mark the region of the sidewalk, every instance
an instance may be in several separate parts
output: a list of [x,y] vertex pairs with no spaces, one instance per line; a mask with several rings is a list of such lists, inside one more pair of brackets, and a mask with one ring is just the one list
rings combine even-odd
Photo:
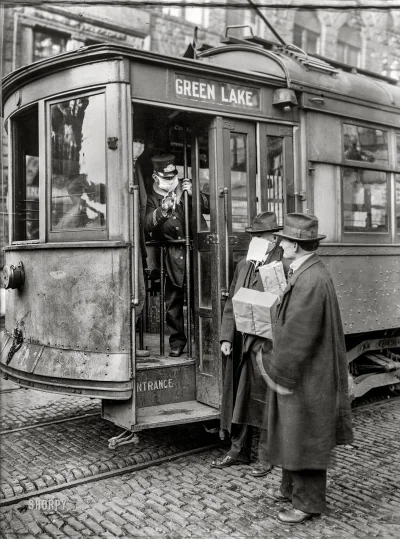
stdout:
[[43,539],[66,537],[137,537],[248,538],[326,539],[369,538],[393,539],[400,537],[400,399],[394,399],[365,409],[359,409],[354,411],[355,441],[353,448],[340,447],[336,450],[329,475],[328,496],[328,510],[326,514],[294,527],[279,524],[276,520],[277,511],[287,504],[277,504],[266,495],[266,488],[279,486],[280,470],[276,469],[267,477],[254,480],[250,475],[251,467],[243,465],[221,470],[210,469],[210,460],[223,456],[224,450],[218,449],[152,467],[114,478],[85,484],[46,496],[41,496],[22,502],[17,506],[3,508],[0,534],[8,539],[37,537]]

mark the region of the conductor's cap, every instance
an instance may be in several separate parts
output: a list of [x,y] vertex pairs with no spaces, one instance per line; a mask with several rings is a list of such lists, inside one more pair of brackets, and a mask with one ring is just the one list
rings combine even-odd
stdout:
[[175,156],[171,154],[161,154],[163,155],[158,155],[151,158],[153,166],[153,169],[155,173],[163,178],[167,179],[174,178],[178,173],[178,172],[175,166]]

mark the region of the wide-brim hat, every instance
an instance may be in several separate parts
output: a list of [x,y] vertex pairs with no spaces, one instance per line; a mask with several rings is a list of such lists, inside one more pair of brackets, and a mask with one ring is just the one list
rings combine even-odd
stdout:
[[286,215],[283,230],[280,232],[276,233],[276,236],[288,239],[294,241],[303,242],[318,241],[325,238],[327,236],[318,234],[318,219],[315,215],[298,213],[291,213]]
[[152,163],[154,172],[161,177],[167,179],[173,178],[179,173],[175,166],[175,156],[171,154],[160,154],[162,155],[157,155],[151,158]]
[[283,227],[278,225],[277,222],[276,213],[267,211],[259,214],[255,217],[251,226],[245,228],[245,231],[249,233],[272,232],[277,231],[282,229]]

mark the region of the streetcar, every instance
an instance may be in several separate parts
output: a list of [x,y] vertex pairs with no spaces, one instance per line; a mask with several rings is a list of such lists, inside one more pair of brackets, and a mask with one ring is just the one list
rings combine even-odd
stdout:
[[[6,76],[3,81],[3,115],[9,141],[9,194],[10,238],[5,250],[6,337],[2,346],[0,367],[4,376],[24,387],[102,399],[102,417],[125,429],[130,437],[142,429],[218,419],[222,391],[223,369],[219,338],[221,317],[236,263],[245,255],[250,239],[244,230],[260,211],[275,211],[281,225],[286,213],[297,211],[319,216],[321,233],[327,236],[318,251],[334,280],[341,309],[354,397],[359,397],[376,387],[400,389],[400,89],[395,80],[312,55],[292,46],[275,46],[252,35],[247,38],[228,37],[218,47],[203,47],[195,59],[173,57],[111,44],[92,45],[31,64]],[[173,153],[180,177],[191,178],[193,189],[189,228],[182,242],[190,267],[186,293],[186,330],[190,339],[181,357],[167,356],[163,301],[163,245],[147,241],[143,252],[141,191],[137,179],[138,162],[149,167],[149,154]],[[206,194],[210,210],[203,213],[201,199]]]

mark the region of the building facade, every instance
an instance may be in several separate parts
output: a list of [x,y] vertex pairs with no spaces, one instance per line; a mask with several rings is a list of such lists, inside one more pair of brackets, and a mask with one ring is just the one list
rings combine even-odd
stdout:
[[[218,45],[224,36],[227,25],[248,25],[250,29],[237,29],[238,34],[249,32],[271,41],[278,41],[265,23],[252,8],[235,8],[235,2],[227,2],[227,7],[212,7],[212,2],[205,2],[203,7],[190,6],[190,0],[186,0],[184,6],[160,6],[140,9],[136,7],[103,5],[85,6],[66,6],[55,4],[19,5],[1,8],[2,39],[0,52],[2,76],[24,65],[63,52],[98,43],[110,42],[180,57],[194,40],[196,27],[196,44]],[[285,42],[293,44],[309,53],[319,54],[328,58],[395,78],[400,80],[400,10],[373,11],[369,10],[325,10],[321,1],[321,8],[311,12],[294,9],[261,9],[263,13]],[[2,180],[0,198],[1,224],[0,247],[8,242],[8,219],[6,207],[7,187],[7,136],[2,128]]]

